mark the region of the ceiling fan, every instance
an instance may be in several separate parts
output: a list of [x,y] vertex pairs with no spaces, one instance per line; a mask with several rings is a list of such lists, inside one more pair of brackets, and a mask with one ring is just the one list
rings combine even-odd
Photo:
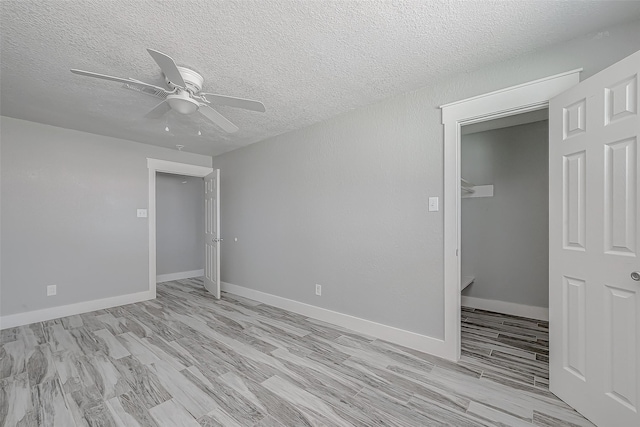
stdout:
[[165,54],[152,49],[146,49],[160,68],[165,78],[168,89],[146,83],[130,78],[121,78],[72,68],[71,72],[80,75],[124,83],[126,88],[145,93],[164,100],[146,114],[147,118],[159,118],[168,112],[172,110],[185,115],[193,114],[197,111],[207,119],[227,132],[232,133],[238,131],[238,127],[211,107],[210,105],[221,105],[261,112],[266,112],[264,105],[258,101],[210,93],[201,92],[204,80],[200,74],[188,68],[177,66],[172,58]]

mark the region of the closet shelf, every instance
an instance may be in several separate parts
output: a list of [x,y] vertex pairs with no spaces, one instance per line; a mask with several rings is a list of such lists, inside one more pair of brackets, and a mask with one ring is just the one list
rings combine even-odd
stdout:
[[490,197],[493,197],[493,185],[482,185],[478,186],[462,178],[461,179],[461,190],[463,193],[461,197],[464,198]]
[[475,281],[475,277],[473,276],[463,276],[461,282],[461,291],[463,290]]

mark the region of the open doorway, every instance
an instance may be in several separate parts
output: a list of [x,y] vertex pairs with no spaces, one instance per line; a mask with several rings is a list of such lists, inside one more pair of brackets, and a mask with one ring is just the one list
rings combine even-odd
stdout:
[[461,283],[460,244],[461,194],[460,153],[461,128],[465,125],[479,123],[548,108],[550,99],[578,84],[580,69],[578,69],[534,81],[455,102],[441,106],[444,129],[444,294],[444,337],[439,355],[458,362],[461,354],[460,330],[461,316]]
[[538,110],[468,125],[461,127],[460,155],[461,191],[461,239],[460,261],[461,293],[461,363],[481,370],[498,381],[513,381],[544,391],[548,390],[549,366],[548,362],[549,232],[549,185],[548,154],[549,138],[548,109]]
[[205,258],[204,254],[205,240],[203,231],[205,226],[204,179],[200,177],[193,177],[175,174],[156,173],[156,256],[157,282],[161,283],[176,280],[181,280],[204,276]]
[[[149,287],[150,295],[152,299],[156,297],[157,271],[157,235],[156,194],[157,190],[156,185],[157,175],[160,173],[185,176],[189,177],[204,178],[206,183],[210,183],[208,188],[205,184],[205,191],[201,195],[203,202],[208,199],[207,195],[211,192],[207,190],[212,188],[211,182],[214,176],[218,178],[219,170],[214,171],[212,167],[208,167],[148,158],[147,160],[148,172],[148,194],[149,200],[148,213],[149,235]],[[207,222],[206,217],[207,210],[205,208],[205,226],[201,229],[206,239],[207,233],[207,224],[211,225],[211,221]],[[219,194],[219,180],[216,179],[215,190],[215,195]],[[207,254],[205,250],[205,277],[207,274]],[[218,292],[215,296],[219,299],[219,280],[217,280]],[[216,214],[219,206],[216,202]],[[219,245],[219,238],[216,244]],[[216,227],[214,231],[219,231]],[[208,288],[209,292],[213,291]]]

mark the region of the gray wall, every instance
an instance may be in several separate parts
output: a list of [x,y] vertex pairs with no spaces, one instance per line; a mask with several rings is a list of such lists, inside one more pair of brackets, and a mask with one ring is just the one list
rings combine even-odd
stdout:
[[[7,315],[148,290],[148,219],[136,217],[136,209],[148,207],[148,180],[147,157],[209,166],[212,158],[111,138],[4,117],[0,119],[2,212],[1,217],[1,315]],[[57,284],[57,296],[47,297],[45,287],[50,284]]]
[[170,174],[158,173],[156,177],[156,249],[157,275],[183,272],[204,269],[204,178],[190,177]]
[[466,135],[461,140],[461,173],[464,178],[478,185],[494,184],[494,197],[462,199],[462,212],[461,259],[463,275],[476,277],[475,282],[463,291],[462,295],[548,308],[548,120],[539,122]]
[[[640,37],[640,22],[579,39],[478,70],[465,70],[440,81],[426,82],[427,86],[368,107],[354,110],[308,128],[286,134],[213,158],[214,167],[221,169],[221,232],[225,240],[222,246],[221,274],[224,281],[438,338],[443,336],[443,212],[428,213],[428,196],[443,196],[443,130],[439,105],[584,66],[583,79],[638,50]],[[323,296],[314,296],[314,283],[323,284]]]

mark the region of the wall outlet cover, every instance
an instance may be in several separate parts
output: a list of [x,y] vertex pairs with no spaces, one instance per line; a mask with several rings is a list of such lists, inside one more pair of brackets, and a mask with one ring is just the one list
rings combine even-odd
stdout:
[[147,209],[137,209],[137,217],[140,218],[146,218],[147,216]]
[[57,291],[56,285],[48,285],[47,288],[47,296],[51,296],[56,295]]

